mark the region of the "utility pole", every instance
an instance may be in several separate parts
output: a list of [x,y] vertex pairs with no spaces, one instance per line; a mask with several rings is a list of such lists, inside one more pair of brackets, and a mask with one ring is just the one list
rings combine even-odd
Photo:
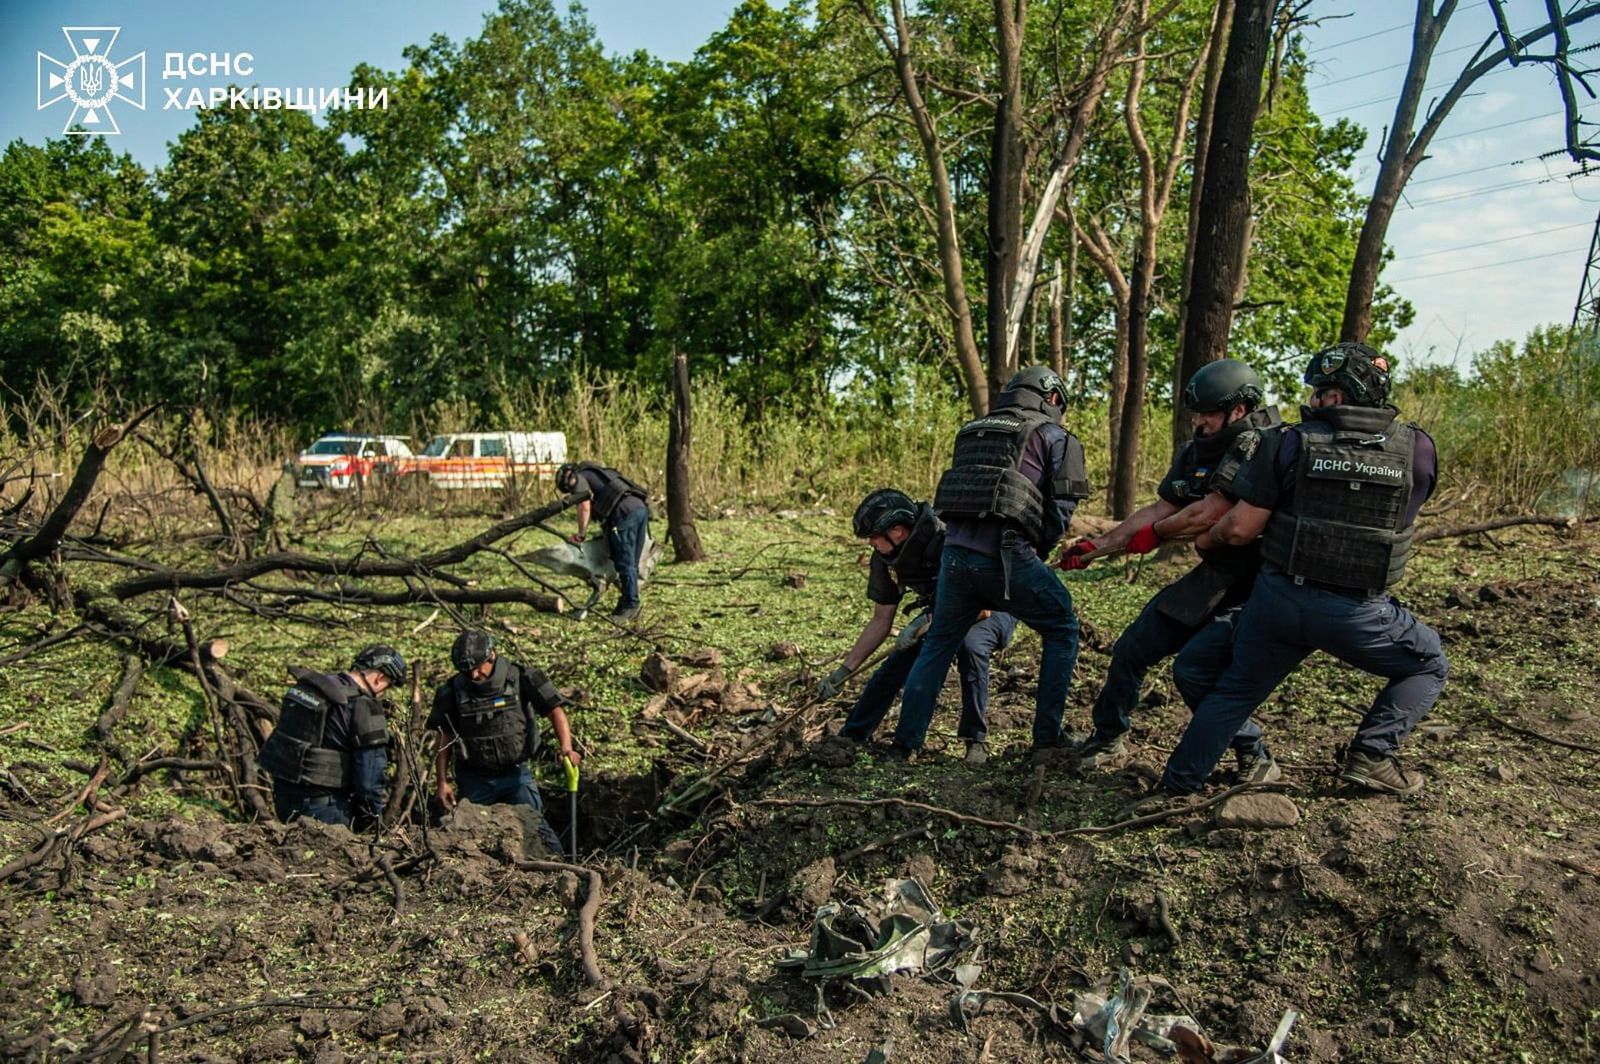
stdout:
[[1583,278],[1574,311],[1572,323],[1574,330],[1580,335],[1594,337],[1600,330],[1600,214],[1597,215]]

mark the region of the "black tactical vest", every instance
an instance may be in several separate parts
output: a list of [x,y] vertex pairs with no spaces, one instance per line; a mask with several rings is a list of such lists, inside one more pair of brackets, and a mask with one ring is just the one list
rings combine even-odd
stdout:
[[499,772],[530,758],[537,748],[538,730],[530,708],[521,697],[521,668],[499,657],[489,678],[479,684],[463,674],[457,674],[450,682],[454,705],[450,713],[451,726],[460,742],[463,761],[479,771]]
[[343,674],[324,674],[300,668],[289,669],[296,682],[285,693],[277,725],[260,750],[259,763],[275,779],[306,787],[347,790],[351,787],[350,752],[327,747],[328,714],[348,705],[351,715],[351,743],[356,750],[385,744],[388,738],[384,715],[378,703]]
[[630,496],[648,502],[648,492],[615,469],[590,462],[584,462],[577,465],[576,469],[599,475],[601,486],[594,492],[591,504],[593,516],[597,519],[603,521],[609,518],[623,499]]
[[1375,595],[1400,580],[1414,536],[1407,514],[1412,489],[1414,425],[1399,422],[1393,409],[1341,405],[1314,410],[1303,409],[1303,422],[1292,429],[1301,435],[1301,449],[1295,473],[1294,497],[1288,510],[1273,511],[1262,542],[1263,557],[1297,579]]
[[1022,456],[1029,439],[1046,424],[1056,424],[1057,414],[1018,405],[998,409],[988,415],[968,422],[958,431],[951,468],[941,477],[933,505],[939,516],[1003,520],[1015,528],[1032,544],[1045,551],[1065,533],[1053,499],[1082,499],[1090,493],[1081,445],[1069,431],[1062,463],[1043,492],[1021,469]]
[[927,607],[933,600],[937,583],[945,537],[945,526],[928,503],[920,503],[910,536],[899,546],[887,563],[898,584],[915,595],[917,608]]
[[[1246,600],[1261,560],[1257,543],[1241,546],[1219,544],[1200,552],[1202,561],[1160,592],[1154,600],[1156,610],[1192,628],[1203,625],[1220,610]],[[1260,448],[1263,430],[1281,430],[1283,422],[1276,408],[1270,406],[1231,423],[1215,435],[1189,441],[1178,456],[1176,475],[1164,487],[1184,505],[1198,501],[1215,491],[1228,491],[1236,475]]]

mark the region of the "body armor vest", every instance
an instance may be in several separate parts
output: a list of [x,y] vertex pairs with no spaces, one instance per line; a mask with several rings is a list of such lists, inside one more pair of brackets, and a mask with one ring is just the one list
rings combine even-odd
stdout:
[[475,769],[494,772],[509,768],[531,757],[537,748],[538,730],[530,707],[525,704],[521,692],[521,668],[499,657],[488,680],[478,683],[459,673],[450,681],[454,704],[450,717],[465,763]]
[[[1218,610],[1246,599],[1259,566],[1259,546],[1254,543],[1242,547],[1220,544],[1202,552],[1202,562],[1157,594],[1156,609],[1180,623],[1195,627],[1205,624]],[[1263,429],[1281,429],[1283,422],[1276,407],[1267,407],[1231,423],[1213,436],[1192,440],[1185,444],[1178,461],[1178,475],[1168,487],[1185,506],[1218,491],[1228,491],[1236,475],[1260,448]]]
[[1234,478],[1260,447],[1262,430],[1281,428],[1284,423],[1276,407],[1272,406],[1252,412],[1245,417],[1229,424],[1213,436],[1191,440],[1183,446],[1178,463],[1181,475],[1171,483],[1172,490],[1186,504],[1201,500],[1211,492],[1228,490]]
[[902,543],[888,563],[891,572],[900,586],[914,594],[916,609],[926,608],[933,601],[939,573],[945,537],[945,526],[928,503],[920,503],[910,536]]
[[328,715],[348,705],[351,715],[351,740],[354,748],[360,749],[386,744],[388,735],[381,707],[348,678],[294,667],[290,671],[296,682],[285,693],[277,726],[262,747],[259,756],[260,766],[276,779],[303,786],[347,791],[351,785],[349,752],[327,747]]
[[1002,520],[1008,523],[1039,549],[1046,550],[1065,533],[1054,498],[1087,498],[1089,489],[1081,445],[1071,433],[1067,433],[1066,449],[1059,469],[1043,491],[1020,469],[1024,450],[1031,437],[1045,425],[1056,423],[1055,415],[1015,404],[968,422],[957,434],[951,468],[941,477],[933,505],[939,516]]
[[1398,422],[1394,409],[1342,406],[1303,411],[1304,421],[1293,429],[1302,436],[1291,506],[1273,513],[1262,541],[1263,557],[1299,580],[1375,595],[1400,580],[1414,536],[1407,514],[1412,489],[1414,425]]
[[648,492],[615,469],[590,462],[578,463],[577,469],[598,475],[602,482],[600,488],[594,492],[591,504],[593,514],[598,520],[605,521],[611,516],[623,498],[631,496],[647,502]]

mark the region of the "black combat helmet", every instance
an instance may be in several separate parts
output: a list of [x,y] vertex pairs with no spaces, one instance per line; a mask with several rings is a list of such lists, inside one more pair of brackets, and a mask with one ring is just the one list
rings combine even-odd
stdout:
[[1248,364],[1235,359],[1221,359],[1207,364],[1194,373],[1185,387],[1183,395],[1183,403],[1191,412],[1210,413],[1230,410],[1235,404],[1244,403],[1252,411],[1266,399],[1260,378]]
[[353,670],[379,672],[395,685],[404,679],[406,672],[406,663],[397,649],[384,644],[374,644],[366,647],[357,654],[352,665]]
[[1342,391],[1346,402],[1358,406],[1375,407],[1382,406],[1388,397],[1390,382],[1388,358],[1363,343],[1341,342],[1325,348],[1313,356],[1304,376],[1305,383],[1315,389],[1337,387]]
[[576,463],[566,462],[558,467],[555,480],[558,490],[569,493],[576,489],[578,477]]
[[494,650],[494,639],[487,633],[480,630],[468,630],[461,633],[454,642],[451,653],[452,664],[461,672],[468,672],[489,659]]
[[858,507],[853,518],[853,530],[856,537],[864,539],[885,533],[888,528],[896,524],[914,525],[916,517],[917,506],[908,495],[896,489],[880,488],[869,494]]
[[1056,395],[1059,401],[1057,405],[1064,410],[1067,403],[1066,385],[1060,376],[1048,367],[1037,365],[1024,368],[1013,376],[1002,391],[1002,395],[1023,390],[1031,391],[1047,401],[1052,394]]

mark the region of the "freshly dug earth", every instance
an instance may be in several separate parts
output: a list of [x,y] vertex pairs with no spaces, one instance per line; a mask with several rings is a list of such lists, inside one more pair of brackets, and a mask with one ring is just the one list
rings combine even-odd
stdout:
[[[1445,635],[1452,672],[1445,697],[1405,752],[1428,786],[1413,800],[1357,794],[1338,784],[1332,765],[1376,682],[1317,655],[1262,708],[1259,717],[1290,784],[1275,827],[1219,827],[1212,808],[1140,830],[1073,836],[1063,830],[1121,820],[1181,730],[1186,714],[1164,671],[1152,676],[1127,760],[1081,777],[1063,763],[1033,764],[1026,750],[1038,642],[1027,635],[995,667],[994,758],[980,769],[962,763],[951,684],[925,760],[897,766],[823,742],[816,713],[682,814],[656,816],[658,804],[708,758],[661,724],[683,727],[720,758],[760,726],[763,696],[782,714],[865,617],[855,552],[821,519],[814,548],[775,559],[765,578],[713,587],[719,565],[735,573],[755,543],[794,537],[795,522],[712,522],[738,545],[700,569],[670,569],[649,600],[652,645],[621,637],[629,677],[658,648],[699,685],[677,701],[637,686],[603,719],[574,714],[588,749],[580,837],[604,884],[593,941],[606,986],[588,985],[579,962],[578,911],[588,894],[583,876],[519,870],[538,846],[511,810],[472,810],[428,829],[414,822],[377,839],[315,824],[232,823],[213,809],[204,780],[151,777],[118,798],[131,812],[0,887],[0,1056],[39,1060],[146,1045],[158,1027],[160,1060],[489,1059],[571,1061],[859,1061],[879,1047],[901,1062],[1070,1058],[1033,1015],[994,1004],[958,1031],[947,984],[900,977],[882,998],[817,988],[774,963],[807,942],[816,905],[875,892],[887,878],[914,874],[981,942],[979,985],[1070,1006],[1074,993],[1127,967],[1172,982],[1154,1011],[1191,1013],[1218,1041],[1261,1046],[1288,1007],[1302,1013],[1284,1055],[1297,1064],[1343,1061],[1579,1060],[1600,1053],[1600,817],[1593,797],[1600,778],[1600,579],[1589,540],[1534,531],[1427,545],[1400,597]],[[62,762],[87,756],[41,725],[0,735],[0,764],[27,793],[0,786],[0,859],[31,851],[85,782]],[[1106,567],[1069,580],[1087,631],[1067,720],[1083,727],[1115,634],[1180,562],[1132,571]],[[904,805],[853,806],[839,801],[888,797],[1018,826],[1003,830]],[[49,714],[53,702],[22,697],[0,730]],[[726,652],[710,666],[668,635],[683,631]],[[96,699],[84,694],[69,705],[79,731],[92,726]],[[620,664],[566,677],[598,689]],[[550,819],[565,830],[564,797],[550,788]],[[3,678],[22,693],[36,680],[9,669]],[[810,574],[805,589],[782,583],[796,567]],[[780,637],[797,651],[764,661]]]

